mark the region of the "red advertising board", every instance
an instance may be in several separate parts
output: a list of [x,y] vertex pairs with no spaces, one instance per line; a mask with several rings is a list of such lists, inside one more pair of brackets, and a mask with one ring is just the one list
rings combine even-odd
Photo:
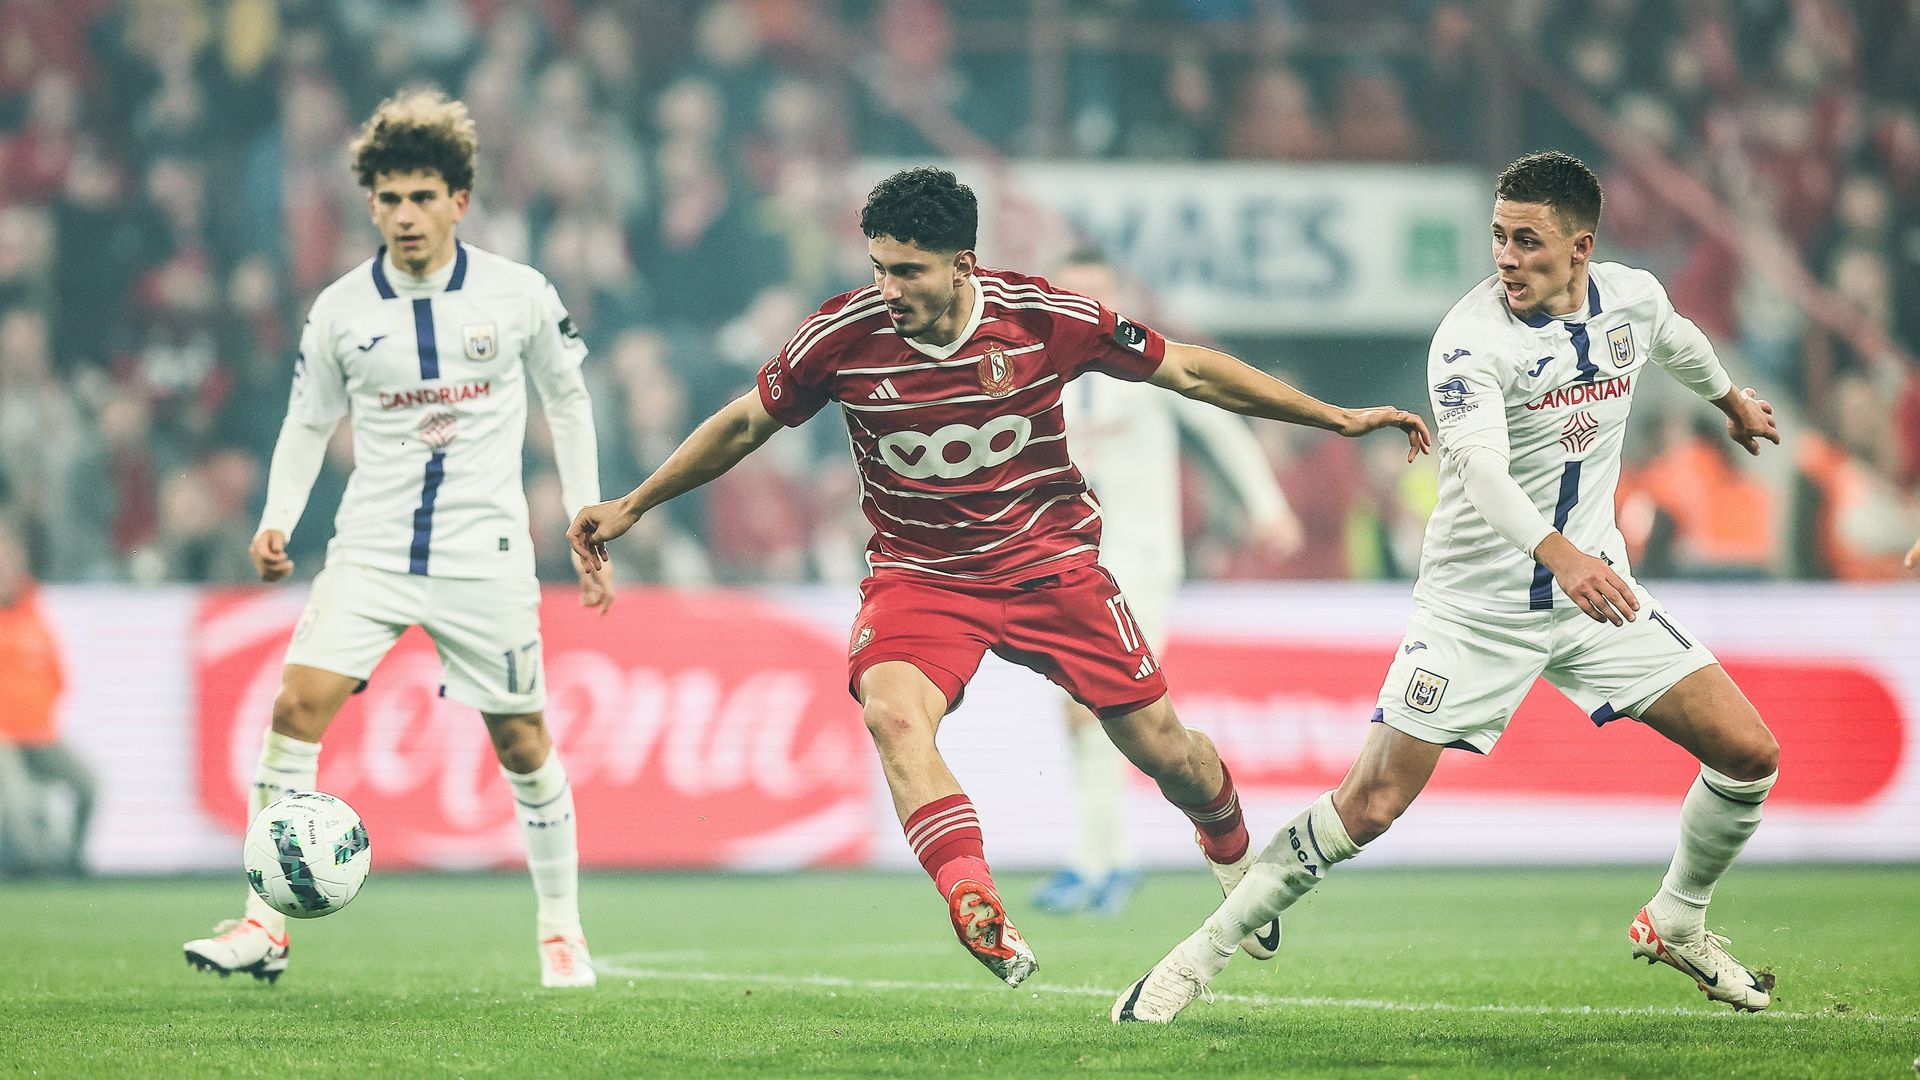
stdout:
[[[1165,657],[1181,717],[1214,737],[1241,787],[1327,788],[1338,784],[1365,735],[1393,648],[1250,641],[1176,636]],[[1781,779],[1768,800],[1772,807],[1863,807],[1880,797],[1898,771],[1908,737],[1897,693],[1872,668],[1839,662],[1722,654],[1722,662],[1774,732],[1782,748]],[[1447,754],[1428,791],[1435,795],[1624,799],[1670,798],[1684,789],[1699,766],[1685,752],[1636,722],[1620,719],[1599,728],[1543,680],[1535,684],[1489,757],[1463,752]]]
[[[542,611],[548,715],[575,791],[583,863],[590,866],[765,867],[859,865],[868,857],[877,777],[869,740],[846,688],[842,638],[750,594],[629,590],[606,619],[579,608],[571,590],[550,590]],[[368,822],[382,867],[511,865],[523,857],[510,797],[476,712],[439,696],[440,668],[431,641],[418,628],[407,632],[325,736],[318,784],[353,805]],[[195,616],[199,800],[207,814],[237,832],[244,826],[246,799],[297,608],[264,601],[258,589],[208,594]]]

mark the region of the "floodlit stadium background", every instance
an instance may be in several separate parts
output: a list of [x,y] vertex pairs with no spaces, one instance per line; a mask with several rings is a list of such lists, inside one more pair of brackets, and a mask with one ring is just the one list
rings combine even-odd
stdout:
[[[1134,315],[1177,336],[1211,340],[1329,400],[1425,406],[1424,350],[1437,319],[1487,268],[1491,175],[1528,149],[1563,148],[1594,164],[1608,190],[1599,256],[1650,268],[1718,346],[1734,377],[1776,403],[1787,442],[1749,461],[1716,433],[1716,413],[1658,374],[1640,388],[1619,508],[1640,576],[1717,651],[1781,736],[1785,760],[1754,858],[1920,859],[1920,588],[1898,563],[1920,529],[1920,21],[1913,3],[1421,2],[1365,6],[1320,0],[846,0],[836,3],[547,0],[69,0],[0,6],[0,504],[21,526],[67,671],[60,735],[99,779],[89,866],[98,872],[233,867],[245,788],[304,583],[318,569],[351,456],[344,429],[293,542],[294,583],[252,586],[247,560],[302,314],[319,289],[377,245],[343,152],[355,124],[396,88],[431,81],[467,99],[481,127],[481,171],[464,240],[534,264],[554,280],[589,346],[605,495],[628,490],[752,374],[820,300],[866,279],[855,213],[868,184],[904,162],[948,163],[982,195],[982,262],[1045,274],[1075,247],[1097,246],[1127,271]],[[783,435],[724,479],[657,514],[614,551],[622,596],[605,622],[573,606],[558,487],[537,416],[526,461],[546,604],[549,713],[575,774],[584,860],[592,866],[911,866],[844,679],[844,646],[865,531],[839,425],[827,418]],[[1398,464],[1395,439],[1356,442],[1266,423],[1258,431],[1307,537],[1290,559],[1251,544],[1218,477],[1189,468],[1184,519],[1191,578],[1165,659],[1183,718],[1214,733],[1235,770],[1257,835],[1337,776],[1360,739],[1405,613],[1435,466]],[[1433,793],[1369,860],[1458,861],[1471,831],[1501,828],[1511,860],[1664,860],[1689,767],[1680,752],[1623,723],[1601,730],[1542,687],[1492,759],[1449,761]],[[413,633],[329,734],[320,780],[367,815],[385,867],[516,865],[515,825],[476,717],[439,699],[432,648]],[[1065,859],[1073,823],[1057,697],[1038,677],[990,659],[942,741],[981,812],[996,865],[1044,867]],[[1149,863],[1190,864],[1186,826],[1142,779],[1128,812]],[[70,826],[71,803],[58,796],[5,823],[0,860]]]

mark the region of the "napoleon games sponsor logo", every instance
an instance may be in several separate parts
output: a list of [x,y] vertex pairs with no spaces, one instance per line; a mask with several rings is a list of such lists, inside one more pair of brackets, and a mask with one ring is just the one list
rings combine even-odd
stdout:
[[379,401],[381,410],[389,410],[455,404],[490,396],[492,383],[488,380],[441,387],[426,387],[394,393],[379,393]]
[[879,440],[878,453],[884,463],[897,474],[912,479],[961,479],[983,469],[994,468],[1016,457],[1031,439],[1031,422],[1026,416],[1002,415],[977,428],[963,423],[944,426],[929,434],[910,430],[890,432]]
[[1433,388],[1438,405],[1443,408],[1456,408],[1466,404],[1473,391],[1461,378],[1456,377],[1438,384]]
[[1550,392],[1540,398],[1526,404],[1525,408],[1530,411],[1581,406],[1614,399],[1629,394],[1632,388],[1632,375],[1591,383],[1575,383]]

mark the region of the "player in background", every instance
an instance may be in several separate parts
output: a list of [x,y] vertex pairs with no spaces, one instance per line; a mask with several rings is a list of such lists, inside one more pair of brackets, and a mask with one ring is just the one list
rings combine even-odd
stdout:
[[[1378,699],[1368,739],[1344,780],[1283,826],[1235,891],[1208,920],[1114,1003],[1111,1019],[1168,1022],[1226,965],[1221,943],[1278,915],[1387,830],[1426,785],[1444,749],[1488,753],[1527,691],[1542,673],[1600,726],[1625,716],[1645,724],[1697,757],[1702,769],[1682,802],[1678,848],[1658,893],[1630,921],[1631,954],[1680,969],[1712,999],[1752,1012],[1768,1007],[1773,978],[1746,969],[1705,926],[1712,891],[1758,826],[1764,801],[1777,776],[1779,747],[1759,715],[1702,643],[1633,580],[1613,510],[1621,451],[1635,384],[1658,365],[1726,414],[1729,437],[1755,455],[1761,439],[1780,442],[1770,404],[1733,386],[1705,336],[1675,309],[1652,274],[1619,264],[1591,262],[1603,195],[1591,170],[1567,154],[1548,152],[1523,156],[1498,177],[1491,229],[1496,273],[1473,288],[1444,318],[1432,342],[1428,370],[1441,445],[1441,488],[1428,526],[1412,616]],[[1487,862],[1501,857],[1498,834],[1482,837]]]
[[[1287,553],[1300,545],[1300,526],[1288,507],[1266,455],[1244,421],[1215,407],[1133,382],[1093,374],[1075,381],[1064,393],[1066,427],[1073,442],[1073,459],[1100,501],[1103,523],[1099,560],[1126,592],[1128,604],[1156,656],[1164,651],[1169,610],[1184,574],[1184,546],[1181,526],[1180,435],[1185,432],[1208,454],[1243,506],[1257,541]],[[1091,712],[1070,697],[1063,698],[1073,767],[1079,829],[1071,867],[1047,880],[1032,897],[1033,906],[1046,911],[1118,915],[1141,878],[1123,819],[1126,764]],[[1072,253],[1051,280],[1062,289],[1089,297],[1115,310],[1127,308],[1115,270],[1099,252],[1087,249]]]
[[1408,432],[1410,459],[1430,444],[1420,418],[1389,406],[1355,411],[1328,406],[1219,352],[1175,343],[1101,305],[1035,278],[976,265],[976,198],[951,172],[923,167],[896,174],[874,187],[860,216],[875,283],[828,300],[760,371],[757,385],[701,424],[652,476],[624,498],[589,507],[576,516],[568,539],[591,568],[604,564],[608,545],[652,509],[726,472],[782,427],[801,424],[831,401],[839,401],[861,481],[863,510],[874,528],[860,608],[849,642],[849,688],[862,707],[908,841],[945,902],[962,945],[1008,985],[1017,985],[1038,966],[993,886],[975,809],[935,747],[936,732],[988,650],[1050,678],[1096,714],[1115,743],[1195,825],[1215,877],[1229,890],[1252,855],[1236,792],[1209,738],[1182,726],[1168,701],[1166,677],[1112,576],[1097,563],[1101,510],[1067,454],[1061,398],[1067,382],[1091,370],[1155,384],[1226,409],[1358,435],[1388,426]]
[[[544,986],[587,987],[596,982],[578,913],[576,824],[566,772],[543,721],[545,695],[534,561],[521,468],[529,381],[537,390],[550,425],[564,497],[571,510],[598,500],[595,434],[581,364],[586,351],[553,287],[534,269],[461,243],[455,233],[469,206],[478,141],[465,105],[419,90],[382,102],[351,145],[352,165],[385,246],[317,296],[303,331],[287,414],[271,460],[266,506],[250,554],[263,581],[278,581],[294,569],[285,547],[309,496],[327,442],[342,415],[349,415],[356,463],[338,512],[326,562],[294,632],[253,787],[253,812],[289,791],[315,789],[321,737],[406,627],[419,624],[435,642],[442,664],[445,696],[480,711],[516,805],[538,899],[537,946]],[[184,946],[188,962],[203,970],[275,979],[288,965],[286,920],[249,893],[244,917]],[[614,598],[609,575],[578,564],[582,604],[605,612]]]

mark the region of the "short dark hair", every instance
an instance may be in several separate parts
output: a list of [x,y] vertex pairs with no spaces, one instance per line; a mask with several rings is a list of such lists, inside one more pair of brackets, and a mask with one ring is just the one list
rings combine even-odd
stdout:
[[978,211],[975,193],[949,171],[928,166],[901,171],[877,183],[870,193],[860,216],[861,231],[869,238],[884,236],[928,250],[941,252],[970,250],[976,247]]
[[1511,163],[1499,176],[1496,186],[1496,198],[1514,202],[1547,204],[1566,223],[1578,230],[1597,231],[1602,212],[1603,194],[1599,181],[1591,169],[1579,159],[1559,151],[1544,151],[1526,155]]

